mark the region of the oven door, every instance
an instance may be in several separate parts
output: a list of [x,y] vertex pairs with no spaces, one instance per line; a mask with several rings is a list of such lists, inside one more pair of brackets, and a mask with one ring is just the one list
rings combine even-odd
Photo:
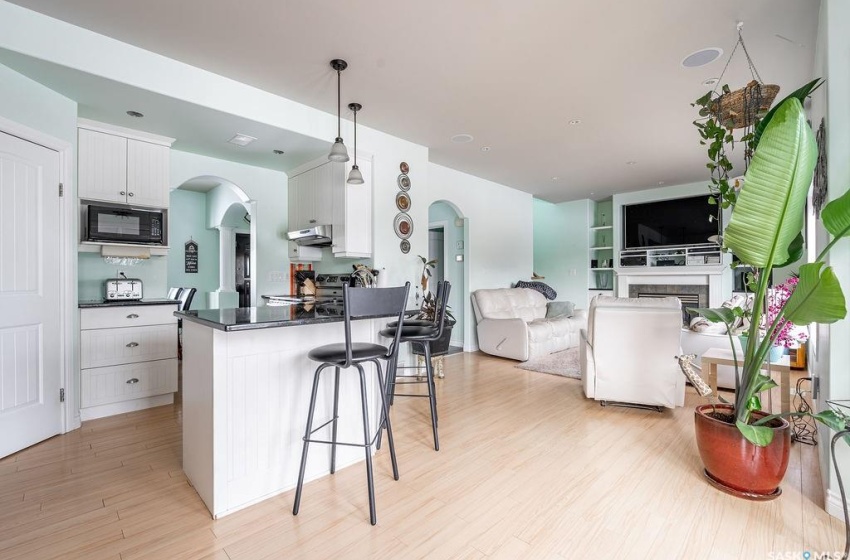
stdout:
[[129,208],[123,208],[89,205],[87,211],[87,228],[86,241],[92,241],[160,245],[164,245],[164,212],[151,211]]

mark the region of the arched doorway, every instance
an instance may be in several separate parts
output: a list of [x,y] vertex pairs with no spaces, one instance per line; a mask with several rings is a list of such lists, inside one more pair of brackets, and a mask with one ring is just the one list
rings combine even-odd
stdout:
[[471,348],[471,328],[474,323],[472,319],[468,284],[469,263],[468,258],[468,219],[464,218],[458,207],[449,201],[440,200],[432,203],[429,207],[429,259],[438,261],[433,278],[437,280],[447,279],[452,286],[449,302],[450,309],[457,322],[452,333],[451,346],[464,349]]
[[[239,186],[223,178],[214,176],[200,176],[184,182],[171,192],[171,229],[169,237],[172,248],[169,253],[168,286],[195,287],[197,292],[192,308],[228,308],[256,306],[256,293],[250,286],[257,268],[256,219],[256,205]],[[191,240],[198,245],[197,272],[185,272],[183,246]]]

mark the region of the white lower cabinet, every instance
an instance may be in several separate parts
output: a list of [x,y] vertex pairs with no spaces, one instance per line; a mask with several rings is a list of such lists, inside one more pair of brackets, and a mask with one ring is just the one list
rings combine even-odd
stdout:
[[87,420],[171,403],[178,388],[177,339],[177,321],[173,314],[176,309],[176,303],[154,306],[125,306],[81,309],[80,363],[81,367],[81,419]]
[[87,369],[82,371],[82,381],[81,404],[82,408],[177,392],[177,358],[170,359]]

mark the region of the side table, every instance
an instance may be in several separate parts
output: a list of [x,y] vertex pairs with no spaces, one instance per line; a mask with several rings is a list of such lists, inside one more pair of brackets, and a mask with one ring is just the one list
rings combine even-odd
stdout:
[[[717,365],[728,365],[735,366],[732,349],[718,348],[711,348],[702,355],[701,364],[703,372],[708,372],[708,382],[712,390],[712,395],[717,396]],[[764,363],[761,369],[766,371],[769,367],[771,373],[775,371],[780,373],[780,401],[782,414],[791,412],[790,401],[790,361],[788,355],[783,355],[778,362]],[[743,363],[743,356],[739,356],[739,368]]]

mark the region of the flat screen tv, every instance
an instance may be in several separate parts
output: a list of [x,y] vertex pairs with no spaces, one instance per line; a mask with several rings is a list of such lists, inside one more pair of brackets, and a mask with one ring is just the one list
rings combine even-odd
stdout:
[[623,207],[623,249],[630,249],[695,245],[712,243],[708,237],[719,234],[721,225],[717,220],[710,221],[710,217],[716,215],[718,206],[708,203],[709,194],[692,197],[628,205]]

